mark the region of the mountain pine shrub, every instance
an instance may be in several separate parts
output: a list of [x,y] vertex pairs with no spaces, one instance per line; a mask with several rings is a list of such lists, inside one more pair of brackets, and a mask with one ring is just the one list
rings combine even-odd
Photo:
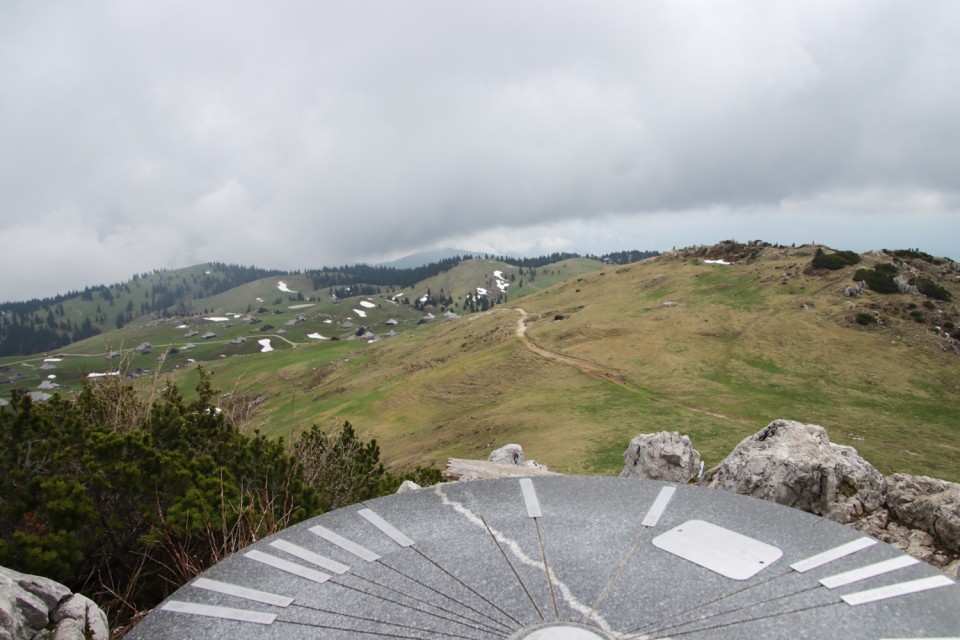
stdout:
[[811,263],[814,268],[822,268],[830,270],[838,270],[848,266],[858,264],[861,260],[860,256],[856,253],[852,251],[838,251],[831,254],[825,253],[822,248],[818,248]]
[[[242,432],[216,409],[209,377],[201,372],[197,399],[188,403],[173,385],[148,404],[119,378],[91,381],[73,401],[56,396],[44,404],[33,403],[28,395],[13,393],[11,404],[0,411],[0,565],[52,578],[92,597],[111,615],[113,626],[121,626],[208,567],[247,544],[324,511],[394,491],[401,481],[382,466],[377,441],[363,442],[349,423],[327,434],[314,426],[289,443]],[[415,478],[436,477],[439,471],[417,470]]]

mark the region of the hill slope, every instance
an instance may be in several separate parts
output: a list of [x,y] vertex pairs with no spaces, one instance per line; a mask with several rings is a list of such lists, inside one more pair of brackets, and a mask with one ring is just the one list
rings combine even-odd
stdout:
[[[520,442],[540,461],[562,471],[614,473],[622,466],[620,455],[631,436],[639,432],[677,430],[690,435],[711,466],[741,439],[778,416],[824,425],[835,442],[854,445],[884,472],[904,471],[960,480],[955,464],[960,448],[960,356],[948,330],[959,317],[955,304],[915,294],[879,294],[866,289],[860,298],[843,297],[857,269],[895,260],[886,254],[866,254],[861,264],[830,272],[810,267],[816,248],[721,247],[677,252],[627,266],[611,266],[573,278],[490,311],[420,327],[358,351],[297,350],[270,354],[271,364],[252,367],[237,358],[215,363],[217,383],[242,397],[264,398],[248,424],[280,436],[306,424],[348,419],[362,431],[378,438],[391,463],[402,468],[422,463],[442,464],[448,456],[478,456],[508,441]],[[903,273],[926,274],[958,294],[956,264],[898,258]],[[879,318],[880,324],[860,325],[856,318],[864,312]],[[706,263],[710,256],[736,264]]]

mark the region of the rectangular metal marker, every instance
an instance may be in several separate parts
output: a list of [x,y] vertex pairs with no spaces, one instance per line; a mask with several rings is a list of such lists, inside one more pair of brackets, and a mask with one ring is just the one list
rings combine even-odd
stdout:
[[654,538],[651,543],[658,548],[673,554],[726,577],[736,580],[746,580],[772,564],[782,556],[782,552],[779,548],[702,520],[690,520]]
[[841,596],[844,601],[853,606],[864,604],[941,587],[954,585],[951,579],[943,575],[939,575],[864,591],[849,594]]
[[906,555],[902,555],[891,559],[820,579],[820,583],[827,588],[832,589],[903,568],[919,563],[917,559]]
[[823,552],[792,564],[790,567],[794,570],[801,573],[814,569],[838,559],[845,557],[876,544],[878,541],[874,539],[863,537]]
[[320,572],[266,553],[261,552],[257,550],[252,550],[244,554],[244,556],[258,562],[307,579],[319,583],[323,583],[330,579],[330,575]]
[[317,525],[309,529],[311,532],[346,551],[368,562],[372,562],[380,559],[380,556],[364,547],[349,540],[324,527]]
[[162,606],[161,610],[187,614],[233,620],[268,625],[275,620],[276,614],[267,613],[209,605],[178,601],[169,601]]
[[674,487],[663,487],[641,523],[642,526],[649,527],[655,527],[658,523],[668,504],[672,498],[676,488]]
[[348,571],[349,567],[326,557],[284,540],[276,540],[270,543],[270,546],[274,547],[317,566],[337,574],[342,574]]
[[403,547],[408,547],[413,545],[414,541],[408,537],[370,509],[363,509],[357,512],[362,517],[392,539],[399,545]]
[[189,584],[194,587],[229,595],[249,600],[282,607],[288,607],[294,600],[294,598],[251,589],[247,587],[200,577]]
[[529,478],[523,478],[519,480],[522,493],[525,504],[529,518],[540,518],[542,514],[532,480]]

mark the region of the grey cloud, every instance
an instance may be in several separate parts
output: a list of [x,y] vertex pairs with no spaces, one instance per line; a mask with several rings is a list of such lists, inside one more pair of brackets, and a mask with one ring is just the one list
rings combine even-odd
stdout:
[[[710,208],[805,214],[783,203],[809,202],[839,212],[851,193],[928,193],[936,213],[956,221],[960,155],[960,8],[950,1],[920,3],[727,3],[419,2],[105,2],[96,4],[11,2],[0,7],[0,135],[8,152],[0,155],[0,226],[4,236],[0,268],[24,273],[20,285],[3,284],[0,300],[124,278],[134,271],[218,259],[292,268],[356,260],[483,234],[489,228],[524,229],[576,220],[611,225],[609,214],[672,215],[681,226]],[[100,267],[53,274],[23,266],[64,260],[93,265],[104,251],[114,256]],[[888,214],[889,202],[870,197],[853,200],[872,204],[849,215]]]

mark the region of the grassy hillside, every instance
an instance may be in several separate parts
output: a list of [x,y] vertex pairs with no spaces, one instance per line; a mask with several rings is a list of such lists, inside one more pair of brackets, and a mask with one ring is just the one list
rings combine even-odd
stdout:
[[[823,424],[835,442],[852,445],[884,472],[903,471],[960,480],[955,461],[960,453],[960,356],[949,329],[960,317],[956,305],[913,294],[883,295],[867,290],[860,299],[842,295],[857,269],[894,261],[889,255],[869,254],[861,264],[834,271],[811,269],[815,247],[777,249],[755,247],[734,256],[719,248],[732,264],[706,264],[704,250],[678,252],[627,266],[611,266],[587,272],[484,313],[419,326],[378,344],[326,344],[212,362],[218,386],[247,401],[261,399],[246,423],[272,435],[284,435],[305,425],[348,419],[365,435],[377,437],[391,465],[443,464],[449,456],[484,456],[495,446],[519,441],[531,456],[563,472],[615,473],[622,467],[621,452],[635,433],[670,429],[689,434],[709,465],[715,464],[741,440],[777,417]],[[927,274],[959,296],[956,265],[910,260],[900,263],[903,273]],[[526,339],[517,336],[522,309],[528,314]],[[880,323],[858,324],[858,313],[878,318]],[[455,292],[467,281],[445,283]],[[483,274],[503,265],[487,264]]]
[[[595,261],[573,260],[523,272],[525,295],[518,298],[520,271],[497,261],[469,260],[409,290],[410,298],[442,289],[455,299],[480,286],[488,289],[494,270],[513,275],[507,303],[485,312],[418,325],[423,311],[389,302],[389,294],[332,301],[327,291],[313,292],[306,277],[284,280],[299,295],[279,292],[275,278],[251,283],[203,301],[209,317],[228,316],[231,321],[216,323],[200,316],[133,327],[72,346],[76,353],[100,354],[56,363],[64,377],[111,364],[102,355],[122,341],[127,348],[149,339],[156,347],[152,355],[129,357],[129,365],[156,370],[158,351],[174,346],[161,371],[184,386],[196,380],[195,360],[214,370],[214,383],[226,394],[220,405],[249,428],[282,437],[308,425],[350,420],[364,437],[377,437],[391,466],[408,469],[418,464],[442,465],[447,457],[481,457],[506,442],[520,442],[531,456],[562,472],[617,473],[622,466],[621,454],[633,434],[673,429],[690,435],[709,465],[715,464],[741,440],[777,417],[822,424],[835,442],[852,445],[884,472],[903,471],[960,480],[960,355],[955,337],[960,319],[956,302],[913,293],[882,294],[865,289],[860,298],[843,296],[858,270],[891,263],[909,281],[929,280],[957,299],[960,295],[957,265],[910,252],[900,255],[868,254],[857,264],[831,270],[811,267],[817,247],[782,248],[728,244],[685,250],[624,266],[603,266]],[[370,345],[342,324],[347,321],[397,335]],[[185,339],[181,321],[193,330],[218,332],[214,340]],[[42,360],[15,363],[11,370],[31,372]],[[258,339],[270,337],[275,351],[261,354]],[[145,389],[163,382],[149,377],[139,379]],[[306,336],[317,332],[340,341],[319,341]],[[305,320],[291,327],[284,324],[299,315]],[[244,344],[230,345],[228,339],[245,336]]]

